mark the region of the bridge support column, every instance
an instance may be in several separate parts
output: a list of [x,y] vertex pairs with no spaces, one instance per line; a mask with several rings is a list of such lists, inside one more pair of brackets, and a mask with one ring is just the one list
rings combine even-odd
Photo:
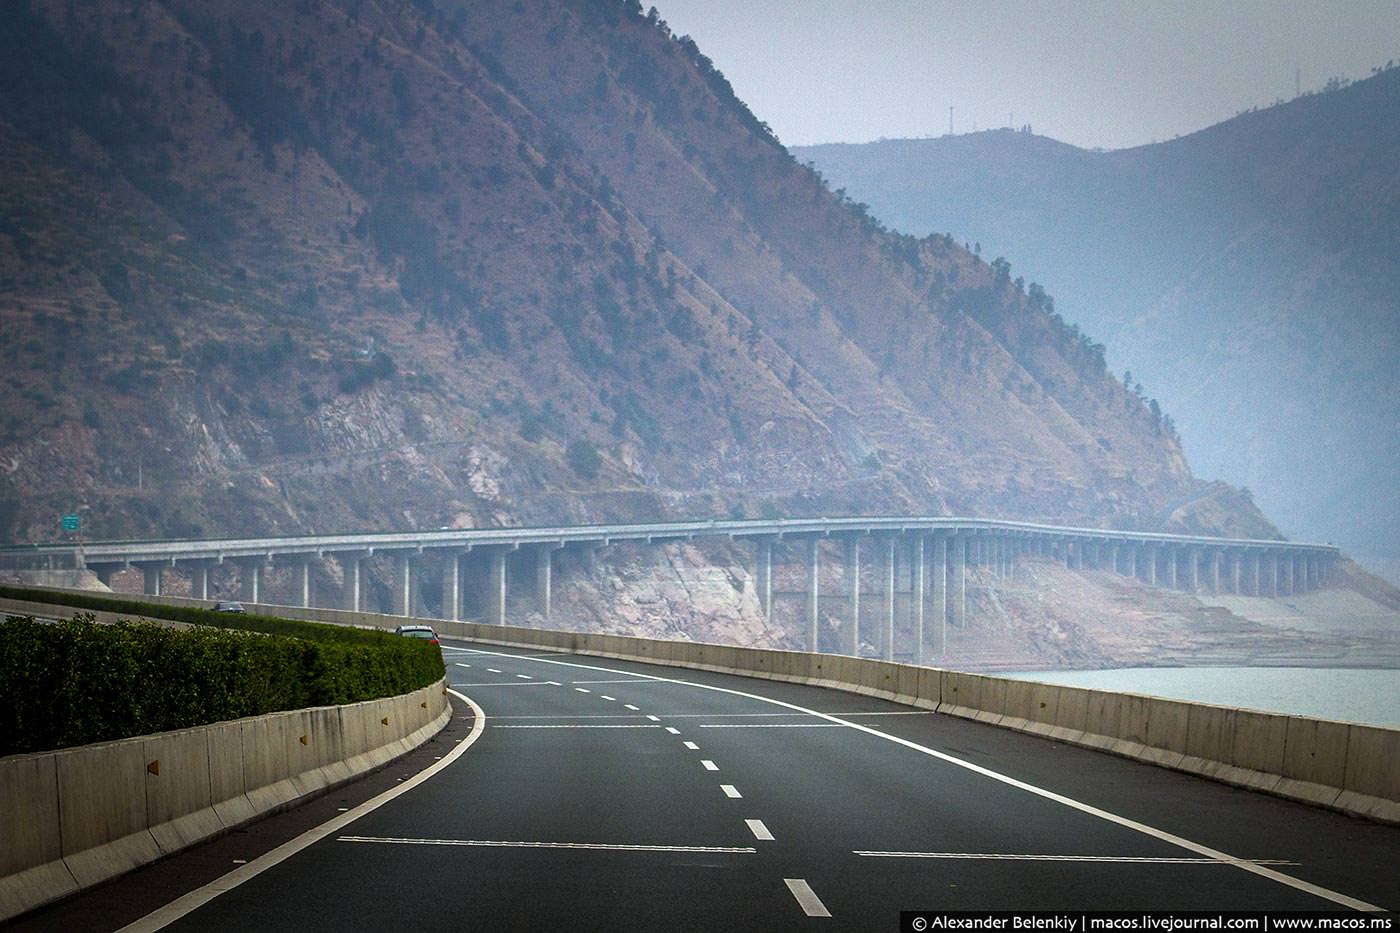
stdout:
[[144,575],[143,586],[143,594],[148,595],[162,596],[162,569],[165,564],[161,563],[149,563],[140,565]]
[[507,593],[507,569],[506,565],[507,549],[503,547],[494,547],[490,549],[488,586],[489,590],[487,623],[499,626],[505,626]]
[[1266,587],[1265,594],[1270,597],[1278,597],[1279,569],[1279,560],[1277,552],[1271,552],[1266,557],[1264,566],[1265,570]]
[[913,660],[916,665],[923,665],[925,656],[925,610],[926,588],[925,574],[926,570],[925,549],[925,540],[923,534],[917,534],[910,540],[911,556],[910,562],[911,606],[911,625],[914,643]]
[[299,605],[304,608],[309,608],[312,604],[312,574],[311,570],[312,564],[311,560],[307,558],[299,560],[297,581],[298,587]]
[[934,626],[935,651],[933,656],[941,658],[946,650],[946,632],[948,616],[948,576],[947,567],[949,544],[947,537],[939,536],[933,539],[932,583],[933,592],[932,611]]
[[1200,551],[1195,548],[1187,548],[1187,566],[1186,587],[1188,592],[1195,593],[1199,591],[1199,569]]
[[463,552],[452,551],[447,553],[443,569],[441,614],[444,618],[453,621],[460,621],[461,617],[463,568],[462,569]]
[[844,579],[846,588],[849,632],[843,640],[846,653],[858,657],[860,632],[860,553],[858,537],[848,537],[845,541],[845,562]]
[[1220,571],[1220,565],[1222,557],[1222,552],[1217,549],[1212,549],[1208,550],[1209,580],[1210,593],[1219,594],[1221,590]]
[[884,591],[880,638],[881,657],[886,660],[893,660],[893,653],[896,585],[897,579],[897,549],[895,536],[890,536],[883,541],[882,571]]
[[968,546],[966,537],[954,537],[950,542],[952,549],[951,567],[952,575],[951,588],[951,621],[955,628],[963,629],[967,628],[966,601],[966,557]]
[[1261,580],[1261,555],[1257,552],[1253,552],[1249,554],[1249,579],[1248,583],[1249,591],[1249,595],[1257,597],[1262,595]]
[[1230,592],[1235,595],[1242,595],[1242,579],[1241,568],[1242,562],[1241,555],[1235,551],[1228,551],[1226,556],[1230,581],[1229,586]]
[[1179,588],[1178,574],[1179,552],[1177,548],[1168,545],[1164,550],[1166,561],[1166,588],[1175,590]]
[[1282,558],[1282,580],[1280,586],[1280,595],[1287,596],[1292,596],[1294,592],[1294,557],[1290,554],[1285,554]]
[[1129,544],[1125,548],[1125,575],[1130,577],[1137,578],[1137,573],[1138,553],[1139,549],[1136,545]]
[[393,602],[391,614],[407,617],[413,616],[413,555],[407,552],[398,552],[393,555]]
[[815,653],[820,651],[819,628],[819,571],[820,539],[814,537],[808,540],[807,561],[807,604],[808,642],[810,651]]
[[551,617],[552,609],[552,555],[554,551],[563,547],[562,543],[551,543],[540,546],[536,552],[535,596],[540,613],[547,620]]
[[240,600],[252,604],[258,604],[261,600],[261,581],[264,559],[260,559],[239,562],[240,572]]
[[1158,548],[1154,545],[1148,545],[1145,549],[1144,582],[1151,586],[1157,586],[1157,566]]
[[342,595],[342,605],[345,610],[356,612],[361,611],[362,601],[362,564],[364,555],[359,552],[337,554],[343,572]]
[[210,565],[208,561],[195,561],[191,569],[191,594],[194,599],[209,600],[209,571]]
[[772,616],[772,555],[773,543],[771,539],[761,538],[756,543],[756,569],[755,580],[758,597],[765,621],[771,622]]

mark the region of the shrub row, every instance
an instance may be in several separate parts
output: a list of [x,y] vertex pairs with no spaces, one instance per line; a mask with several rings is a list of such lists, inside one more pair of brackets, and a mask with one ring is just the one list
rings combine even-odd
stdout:
[[[10,617],[0,627],[0,756],[118,739],[283,710],[354,702],[402,694],[434,683],[445,673],[439,650],[426,642],[385,633],[261,616],[218,614],[195,608],[162,606],[97,596],[65,596],[64,604],[171,619],[195,623],[197,628],[177,629],[146,623],[94,624],[90,615],[55,624]],[[0,586],[0,595],[18,599],[53,598],[54,594]]]

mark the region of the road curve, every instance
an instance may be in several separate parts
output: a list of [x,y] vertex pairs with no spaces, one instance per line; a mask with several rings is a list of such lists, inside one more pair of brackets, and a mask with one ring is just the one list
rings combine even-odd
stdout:
[[833,690],[627,662],[460,643],[444,645],[451,685],[481,709],[470,748],[419,784],[357,818],[352,811],[323,837],[185,914],[167,910],[132,928],[200,931],[263,929],[332,930],[403,928],[423,930],[897,930],[900,909],[1359,910],[1400,907],[1400,831],[1049,740]]

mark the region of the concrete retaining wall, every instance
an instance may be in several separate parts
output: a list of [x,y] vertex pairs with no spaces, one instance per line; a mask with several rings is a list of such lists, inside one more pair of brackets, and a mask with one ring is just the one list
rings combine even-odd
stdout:
[[443,681],[402,696],[347,705],[282,712],[195,728],[56,751],[0,758],[0,921],[121,874],[360,775],[416,748],[443,728],[452,714]]

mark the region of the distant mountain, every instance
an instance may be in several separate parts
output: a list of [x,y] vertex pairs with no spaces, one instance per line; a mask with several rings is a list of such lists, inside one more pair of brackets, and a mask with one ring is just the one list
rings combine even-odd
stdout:
[[1101,350],[995,268],[944,237],[892,236],[789,156],[700,50],[629,0],[474,0],[470,3],[330,0],[12,0],[0,13],[0,539],[52,539],[59,514],[81,511],[90,537],[231,534],[507,524],[719,514],[978,513],[1125,526],[1274,534],[1246,496],[1193,479],[1167,421],[1105,371]]
[[978,247],[984,256],[1004,256],[1054,297],[1058,312],[1107,343],[1115,371],[1128,370],[1174,417],[1195,470],[1248,488],[1288,534],[1337,542],[1371,558],[1400,558],[1400,203],[1400,68],[1350,86],[1246,114],[1188,137],[1119,152],[1088,151],[1010,130],[944,138],[796,148],[792,151],[894,229],[917,235],[940,230]]

